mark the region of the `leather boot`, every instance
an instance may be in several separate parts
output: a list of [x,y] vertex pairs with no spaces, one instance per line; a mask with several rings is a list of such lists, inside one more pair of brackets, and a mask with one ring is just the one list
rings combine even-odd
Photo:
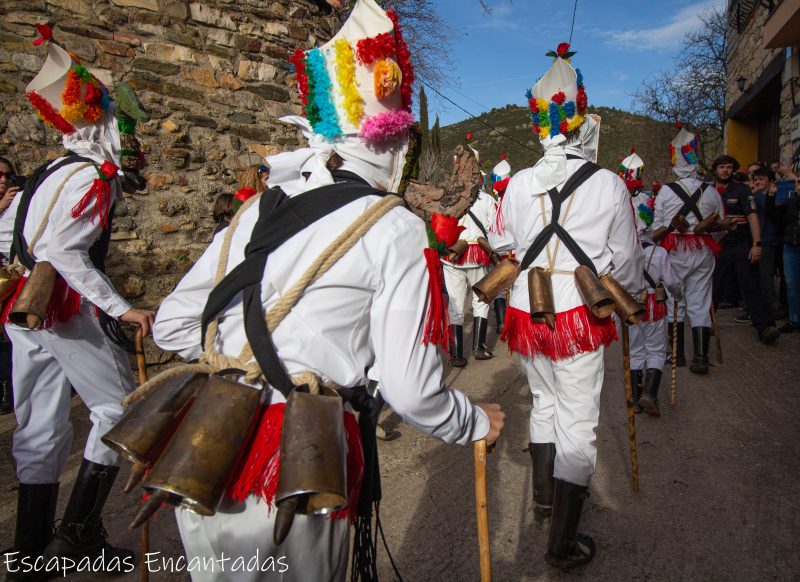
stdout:
[[529,443],[529,450],[531,458],[533,476],[533,511],[536,524],[541,528],[550,525],[552,512],[554,487],[553,473],[556,450],[554,443]]
[[[82,463],[60,525],[44,554],[46,560],[56,557],[72,559],[76,566],[87,558],[94,564],[102,554],[103,572],[108,573],[117,573],[128,572],[135,566],[134,555],[132,551],[111,546],[107,541],[107,534],[102,523],[101,514],[120,467],[107,466],[84,459]],[[57,572],[62,576],[70,573],[70,569]]]
[[647,369],[644,381],[643,393],[639,401],[641,409],[649,415],[656,417],[660,417],[660,410],[657,396],[662,375],[662,371],[658,369]]
[[639,402],[642,392],[642,379],[643,377],[641,369],[631,369],[630,374],[631,383],[633,390],[633,408],[635,413],[641,413],[642,409]]
[[451,325],[451,329],[453,334],[453,341],[450,350],[450,358],[449,362],[452,367],[463,367],[467,365],[467,361],[463,356],[463,325]]
[[485,343],[488,329],[488,319],[480,317],[475,317],[473,327],[473,355],[476,360],[485,360],[493,358],[493,353],[488,349]]
[[506,299],[502,297],[499,297],[494,300],[494,308],[496,317],[497,333],[499,335],[503,334],[504,328],[504,319],[505,321],[507,303]]
[[588,496],[587,487],[574,484],[555,478],[555,487],[551,529],[549,534],[548,551],[545,557],[548,564],[563,570],[567,570],[584,565],[591,561],[595,555],[596,549],[594,542],[589,535],[577,533],[584,500]]
[[693,360],[689,370],[694,373],[704,375],[708,373],[709,369],[709,362],[708,355],[711,329],[707,327],[693,327],[692,330],[694,354]]
[[14,411],[13,392],[11,383],[5,380],[0,380],[0,415],[4,415],[12,413]]
[[[59,483],[45,484],[29,484],[19,483],[14,547],[5,557],[5,561],[8,568],[7,580],[14,581],[22,581],[43,580],[48,577],[44,571],[26,573],[21,562],[24,557],[32,564],[42,554],[52,538],[58,495]],[[13,556],[10,552],[19,552]]]
[[[685,367],[686,363],[684,345],[684,336],[685,328],[683,322],[678,322],[678,334],[677,357],[677,367]],[[675,325],[674,323],[668,323],[668,330],[667,361],[671,363],[672,357],[673,336]]]

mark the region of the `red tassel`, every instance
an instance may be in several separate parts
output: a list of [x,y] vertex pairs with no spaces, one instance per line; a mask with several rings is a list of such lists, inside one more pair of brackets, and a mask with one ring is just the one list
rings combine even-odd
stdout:
[[504,197],[501,197],[500,203],[497,210],[495,217],[494,223],[490,226],[490,230],[493,234],[502,235],[505,233],[505,222],[503,212],[503,205]]
[[448,262],[454,265],[461,265],[468,264],[481,265],[481,266],[490,264],[491,262],[489,254],[477,244],[469,244],[467,249],[461,256],[454,260]]
[[444,292],[444,277],[438,253],[435,249],[425,248],[424,252],[428,273],[428,298],[429,306],[426,316],[422,342],[424,346],[430,344],[437,345],[447,351],[452,340],[452,332],[450,327],[448,310]]
[[72,209],[71,214],[72,218],[77,219],[86,211],[90,204],[94,201],[94,205],[89,219],[91,223],[94,223],[95,218],[99,216],[100,224],[104,229],[108,227],[108,215],[110,207],[111,192],[110,187],[110,182],[97,177],[90,188]]
[[607,347],[618,338],[616,327],[611,317],[601,318],[594,317],[588,308],[584,305],[556,314],[555,329],[551,330],[547,324],[533,322],[529,313],[512,307],[508,308],[505,321],[505,328],[500,340],[507,342],[511,351],[530,358],[538,355],[542,355],[554,361],[597,350],[602,345]]
[[[270,509],[274,509],[280,466],[280,443],[285,407],[285,402],[267,406],[263,412],[253,437],[244,456],[228,486],[228,497],[241,504],[250,494],[256,495],[268,503]],[[343,417],[347,450],[347,473],[348,507],[330,515],[333,520],[348,517],[355,518],[357,512],[359,495],[364,472],[364,458],[358,423],[354,415],[346,411]]]
[[669,233],[660,242],[661,246],[669,252],[677,249],[686,250],[701,250],[706,246],[715,256],[720,252],[721,246],[710,234],[697,235],[693,234],[683,234]]
[[654,293],[648,293],[645,308],[645,313],[640,320],[645,322],[662,320],[667,314],[667,307],[666,303],[658,303],[656,302]]

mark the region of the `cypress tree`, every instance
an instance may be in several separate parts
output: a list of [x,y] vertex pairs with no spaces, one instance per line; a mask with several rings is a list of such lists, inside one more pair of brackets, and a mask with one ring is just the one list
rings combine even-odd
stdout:
[[441,154],[441,149],[440,124],[438,114],[435,119],[435,123],[432,130],[431,139],[431,147],[433,151],[437,154]]
[[419,95],[419,125],[421,137],[421,151],[424,152],[430,148],[431,144],[431,139],[429,127],[428,107],[427,98],[424,90],[424,86],[421,85]]

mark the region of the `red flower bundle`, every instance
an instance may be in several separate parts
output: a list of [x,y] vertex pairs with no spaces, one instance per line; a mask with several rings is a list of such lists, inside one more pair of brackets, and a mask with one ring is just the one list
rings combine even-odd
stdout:
[[366,65],[382,59],[391,57],[396,52],[396,44],[395,40],[389,32],[379,34],[374,37],[360,39],[357,43],[357,56],[360,62]]
[[305,57],[304,51],[300,49],[296,49],[289,61],[294,65],[296,80],[301,101],[304,111],[308,104],[308,97],[309,91],[308,76],[306,72]]
[[389,9],[386,14],[392,21],[394,25],[394,33],[398,63],[402,73],[401,94],[404,108],[409,111],[411,110],[412,96],[412,86],[414,79],[414,72],[410,60],[410,53],[404,40],[402,34],[402,30],[398,20],[397,14],[393,9]]

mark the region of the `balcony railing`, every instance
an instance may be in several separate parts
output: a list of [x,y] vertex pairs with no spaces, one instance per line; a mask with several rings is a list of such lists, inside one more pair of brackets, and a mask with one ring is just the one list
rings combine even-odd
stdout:
[[728,5],[728,23],[731,28],[735,29],[737,33],[741,33],[758,5],[761,3],[760,0],[729,0]]

